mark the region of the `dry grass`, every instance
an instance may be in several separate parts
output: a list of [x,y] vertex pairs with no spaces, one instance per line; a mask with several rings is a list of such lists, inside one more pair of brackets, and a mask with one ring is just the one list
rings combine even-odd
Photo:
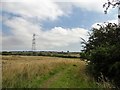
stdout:
[[[99,83],[95,82],[95,80],[85,73],[86,66],[86,62],[82,61],[78,59],[59,58],[55,57],[37,56],[2,56],[2,76],[3,81],[2,84],[4,88],[15,88],[32,87],[36,88],[37,87],[41,87],[40,85],[42,81],[44,84],[44,80],[46,80],[50,78],[50,75],[54,75],[52,74],[57,73],[59,74],[59,70],[63,75],[60,80],[63,80],[61,79],[68,81],[70,86],[73,85],[76,85],[78,88],[80,83],[81,85],[81,87],[93,87],[93,88],[97,87],[108,88],[112,88],[113,86],[107,82],[103,81],[103,83]],[[60,81],[61,82],[56,82],[54,83],[57,87],[57,83],[65,85],[67,83],[64,83]],[[73,79],[72,80],[67,77],[73,78]],[[63,73],[64,69],[66,71]],[[77,82],[76,83],[76,84],[73,83]],[[73,77],[78,77],[76,78]],[[67,78],[65,78],[66,76]],[[76,86],[72,86],[74,87]]]
[[70,64],[81,63],[81,65],[85,65],[85,63],[84,62],[79,60],[80,59],[72,59],[52,57],[36,56],[2,56],[2,60],[3,66],[2,64],[3,72],[3,87],[18,87],[19,85],[20,84],[16,85],[16,83],[20,82],[19,83],[23,81],[30,81],[35,78],[40,77],[43,75],[44,75],[55,69],[55,68],[64,67]]

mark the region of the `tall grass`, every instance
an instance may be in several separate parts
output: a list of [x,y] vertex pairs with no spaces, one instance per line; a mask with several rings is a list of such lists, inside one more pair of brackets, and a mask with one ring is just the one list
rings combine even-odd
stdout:
[[79,60],[75,61],[73,58],[73,60],[57,58],[53,57],[55,58],[49,57],[44,57],[40,56],[42,57],[35,56],[37,57],[29,56],[30,57],[26,56],[4,56],[2,57],[3,69],[3,74],[2,72],[3,78],[3,87],[29,87],[29,85],[33,80],[44,76],[48,73],[49,73],[54,70],[59,68],[60,67],[67,67],[67,65],[73,62],[79,62],[77,61]]
[[86,62],[82,61],[78,59],[59,58],[55,57],[34,56],[33,56],[2,56],[2,60],[3,66],[2,64],[2,69],[3,83],[2,81],[3,88],[25,88],[23,87],[30,88],[38,88],[43,87],[45,82],[50,79],[54,76],[56,77],[56,74],[60,74],[59,78],[50,85],[49,87],[70,87],[95,88],[102,88],[111,87],[111,85],[109,86],[110,85],[106,82],[105,81],[101,83],[97,83],[91,76],[87,75],[85,71],[86,67]]

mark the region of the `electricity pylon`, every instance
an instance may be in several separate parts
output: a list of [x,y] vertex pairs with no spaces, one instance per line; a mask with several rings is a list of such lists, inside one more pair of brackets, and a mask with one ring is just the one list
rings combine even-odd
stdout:
[[36,39],[35,38],[36,34],[33,34],[32,45],[32,51],[35,51],[36,49]]

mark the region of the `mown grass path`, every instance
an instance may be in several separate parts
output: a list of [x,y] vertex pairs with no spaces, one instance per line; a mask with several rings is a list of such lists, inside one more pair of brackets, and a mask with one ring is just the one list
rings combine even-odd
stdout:
[[55,82],[59,82],[59,80],[61,77],[62,76],[66,73],[64,72],[69,68],[65,68],[65,69],[60,71],[51,77],[43,83],[42,88],[48,88],[52,86],[52,84],[53,86]]
[[95,81],[93,81],[90,77],[86,75],[85,70],[85,66],[80,64],[80,63],[75,64],[73,63],[69,65],[63,69],[60,70],[60,71],[56,73],[46,80],[42,82],[40,86],[42,87],[40,88],[84,88],[88,87],[89,88],[93,88],[98,87]]

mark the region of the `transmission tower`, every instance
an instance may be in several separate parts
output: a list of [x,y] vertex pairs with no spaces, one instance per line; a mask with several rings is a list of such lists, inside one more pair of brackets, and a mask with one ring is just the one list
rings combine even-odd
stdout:
[[36,49],[36,41],[35,43],[36,39],[35,38],[36,34],[33,34],[32,45],[32,51],[35,51]]

